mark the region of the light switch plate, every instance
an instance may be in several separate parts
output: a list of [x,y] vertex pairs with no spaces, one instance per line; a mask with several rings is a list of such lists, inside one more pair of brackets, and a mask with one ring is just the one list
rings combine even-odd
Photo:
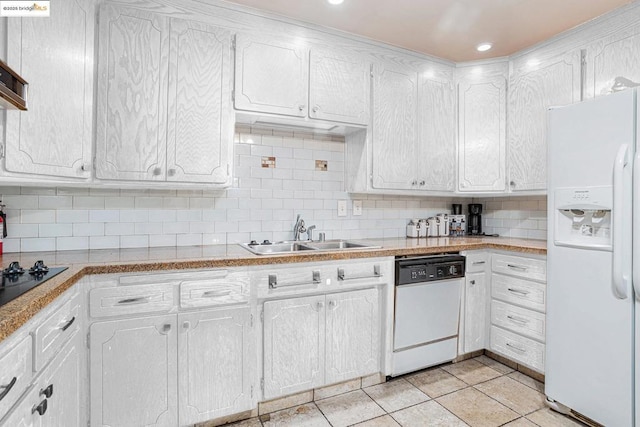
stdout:
[[347,216],[347,204],[346,200],[339,200],[338,203],[338,217],[343,217]]
[[354,200],[353,203],[353,215],[356,216],[361,216],[362,214],[362,201],[360,200]]

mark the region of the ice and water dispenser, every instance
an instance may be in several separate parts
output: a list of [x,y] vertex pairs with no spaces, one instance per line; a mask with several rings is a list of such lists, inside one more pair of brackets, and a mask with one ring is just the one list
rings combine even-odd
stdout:
[[564,188],[555,189],[554,198],[555,212],[554,237],[554,244],[558,246],[566,246],[605,250],[610,250],[612,243],[611,230],[613,198],[613,187],[608,186],[600,187]]

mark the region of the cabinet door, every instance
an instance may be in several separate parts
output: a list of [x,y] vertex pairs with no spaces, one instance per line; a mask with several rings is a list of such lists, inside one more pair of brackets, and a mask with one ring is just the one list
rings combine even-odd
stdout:
[[373,109],[372,170],[372,187],[383,189],[407,189],[418,188],[416,168],[417,160],[417,100],[418,88],[417,73],[407,69],[387,67],[376,67],[374,74]]
[[514,69],[510,79],[509,102],[509,179],[511,191],[542,190],[546,188],[547,143],[546,138],[547,111],[549,107],[566,105],[580,100],[581,80],[581,58],[579,51],[540,62],[531,57],[519,59],[514,65]]
[[637,66],[640,59],[640,27],[637,22],[626,28],[616,28],[616,31],[611,31],[610,35],[600,39],[589,47],[586,55],[587,63],[587,72],[586,87],[589,95],[595,97],[605,95],[614,91],[620,90],[640,84],[640,71]]
[[178,368],[180,425],[188,425],[251,409],[252,400],[251,396],[252,376],[255,372],[254,366],[256,358],[254,352],[251,314],[249,306],[216,311],[209,311],[178,315],[178,323],[180,330],[178,337]]
[[418,183],[420,189],[436,191],[455,191],[455,173],[456,169],[455,148],[455,94],[451,77],[446,79],[429,78],[421,75],[418,96],[418,122],[419,126],[418,143],[419,148],[417,157]]
[[229,32],[194,22],[172,19],[170,43],[167,154],[167,181],[200,182],[219,184],[225,184],[230,182],[231,157],[233,136],[230,91],[231,83],[230,52],[231,36]]
[[478,273],[467,273],[465,280],[464,328],[464,334],[463,338],[464,344],[464,354],[485,348],[486,322],[486,314],[487,300],[488,296],[486,275],[483,271]]
[[380,357],[381,323],[379,312],[379,292],[376,288],[327,295],[326,334],[326,379],[325,383],[330,384],[378,372],[380,368]]
[[94,323],[90,329],[90,366],[91,426],[174,426],[178,424],[177,411],[177,379],[176,362],[177,358],[176,315],[167,315]]
[[166,133],[169,36],[168,18],[137,10],[116,7],[105,4],[100,8],[98,94],[96,149],[96,176],[102,179],[129,180],[164,180],[166,173]]
[[291,116],[306,117],[307,113],[308,69],[308,49],[288,43],[266,37],[256,38],[238,34],[236,41],[235,94],[235,109],[278,114]]
[[504,191],[506,187],[505,177],[506,163],[506,147],[505,143],[506,129],[506,80],[502,77],[460,82],[459,87],[459,190],[463,192],[484,191]]
[[40,427],[43,423],[42,416],[48,416],[47,412],[45,412],[41,415],[32,409],[48,399],[40,395],[40,389],[33,385],[24,396],[0,422],[0,427]]
[[263,338],[264,358],[263,365],[264,385],[263,398],[268,399],[301,391],[315,388],[324,384],[325,314],[325,295],[315,296],[264,302],[264,329]]
[[70,341],[49,366],[37,384],[40,389],[45,389],[51,385],[53,393],[47,400],[48,408],[42,419],[42,425],[54,427],[65,426],[82,426],[82,411],[85,406],[82,401],[86,395],[81,388],[80,374],[82,347],[81,335],[77,333],[75,337]]
[[310,54],[309,117],[319,119],[363,125],[367,125],[369,121],[370,104],[371,64],[354,54],[346,55],[330,51],[314,49]]
[[7,19],[8,33],[7,62],[29,82],[28,112],[8,110],[6,114],[6,167],[8,171],[33,174],[86,179],[90,177],[90,169],[92,141],[94,14],[94,2],[86,0],[66,0],[52,2],[55,12],[45,19],[15,18]]

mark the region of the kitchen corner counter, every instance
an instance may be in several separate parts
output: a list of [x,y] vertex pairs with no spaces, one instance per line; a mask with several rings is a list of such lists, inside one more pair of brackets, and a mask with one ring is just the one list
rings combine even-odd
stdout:
[[255,255],[235,244],[206,246],[82,251],[69,251],[7,254],[0,257],[4,266],[11,261],[19,261],[22,266],[32,265],[36,260],[44,259],[49,266],[69,266],[67,270],[0,308],[0,341],[8,337],[37,313],[86,275],[188,269],[246,266],[360,258],[453,252],[478,249],[493,249],[535,254],[546,254],[546,241],[538,240],[492,237],[470,238],[461,237],[455,238],[414,238],[366,239],[362,241],[383,247],[376,249],[360,249],[276,255]]

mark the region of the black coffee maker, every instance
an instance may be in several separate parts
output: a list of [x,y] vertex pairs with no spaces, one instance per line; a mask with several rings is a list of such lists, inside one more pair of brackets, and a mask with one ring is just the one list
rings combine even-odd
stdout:
[[482,222],[481,218],[482,208],[482,204],[468,204],[469,213],[467,226],[468,228],[467,233],[471,235],[482,235]]

